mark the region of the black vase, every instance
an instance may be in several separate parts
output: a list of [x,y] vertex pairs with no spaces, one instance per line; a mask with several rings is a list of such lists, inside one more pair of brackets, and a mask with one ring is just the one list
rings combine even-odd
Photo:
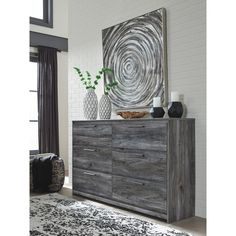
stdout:
[[164,116],[165,112],[163,108],[164,107],[153,107],[152,109],[151,116],[154,118],[160,118]]
[[181,102],[172,102],[169,107],[168,112],[169,117],[174,118],[181,118],[183,114],[183,107]]

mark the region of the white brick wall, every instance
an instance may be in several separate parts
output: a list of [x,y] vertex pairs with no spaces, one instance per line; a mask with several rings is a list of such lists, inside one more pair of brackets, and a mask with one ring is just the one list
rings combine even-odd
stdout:
[[[88,70],[92,73],[96,73],[99,68],[102,67],[102,41],[101,30],[105,28],[162,7],[167,8],[168,66],[168,75],[169,93],[173,90],[179,91],[184,97],[184,102],[187,106],[188,112],[187,116],[196,118],[196,215],[206,217],[206,31],[206,4],[205,0],[119,0],[70,0],[69,5],[69,84],[69,164],[71,170],[72,143],[71,132],[72,120],[83,119],[82,101],[86,91],[81,85],[76,76],[73,70],[73,66],[78,66],[83,70]],[[102,82],[96,91],[99,99],[101,97],[103,89]]]

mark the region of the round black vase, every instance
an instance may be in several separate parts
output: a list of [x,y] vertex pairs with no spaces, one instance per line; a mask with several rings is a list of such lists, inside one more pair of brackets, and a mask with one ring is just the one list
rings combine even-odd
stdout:
[[174,118],[181,118],[183,114],[183,107],[181,102],[172,102],[169,107],[168,109],[168,113],[169,117]]
[[151,116],[154,118],[162,118],[164,116],[165,112],[163,108],[164,107],[153,107],[152,109]]

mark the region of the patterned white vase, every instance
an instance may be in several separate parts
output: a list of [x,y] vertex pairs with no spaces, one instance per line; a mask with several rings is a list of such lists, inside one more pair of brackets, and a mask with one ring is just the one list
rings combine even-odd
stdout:
[[95,89],[88,89],[83,101],[83,107],[84,115],[85,119],[90,120],[95,120],[97,119],[98,109],[98,101],[97,96],[94,90]]
[[103,94],[99,102],[99,115],[100,119],[110,119],[111,117],[111,102],[107,95],[105,95]]

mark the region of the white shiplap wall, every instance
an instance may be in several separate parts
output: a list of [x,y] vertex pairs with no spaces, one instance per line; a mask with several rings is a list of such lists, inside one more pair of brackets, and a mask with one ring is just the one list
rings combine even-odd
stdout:
[[[101,30],[105,28],[162,7],[167,9],[168,65],[168,75],[169,93],[174,90],[180,92],[184,97],[184,101],[188,110],[187,117],[192,117],[196,118],[196,216],[206,217],[206,4],[205,0],[119,0],[70,0],[69,5],[69,84],[69,164],[71,171],[72,143],[72,136],[71,132],[72,120],[84,119],[82,107],[82,101],[86,91],[81,85],[76,76],[73,70],[73,66],[78,66],[83,70],[88,70],[92,73],[96,73],[99,68],[102,67],[102,39]],[[100,99],[103,89],[101,83],[96,92]]]

